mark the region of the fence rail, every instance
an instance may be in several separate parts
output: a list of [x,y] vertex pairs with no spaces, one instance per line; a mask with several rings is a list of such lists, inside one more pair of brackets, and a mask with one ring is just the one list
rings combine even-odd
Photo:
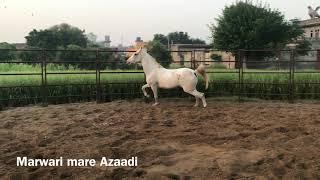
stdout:
[[[125,53],[131,53],[135,51],[93,50],[55,50],[17,49],[13,50],[9,49],[0,49],[0,56],[3,51],[24,52],[35,52],[39,55],[38,59],[30,61],[18,60],[0,60],[0,64],[26,64],[40,65],[40,72],[37,73],[33,72],[29,73],[23,72],[20,73],[0,72],[0,78],[4,76],[40,76],[41,80],[39,86],[9,86],[0,84],[0,94],[5,89],[18,89],[39,88],[40,95],[33,97],[26,94],[21,97],[14,97],[9,95],[10,98],[0,99],[0,108],[6,106],[10,106],[13,101],[22,101],[28,99],[33,99],[35,103],[41,102],[44,106],[51,102],[49,99],[60,98],[76,98],[86,97],[85,100],[94,100],[100,103],[101,102],[113,100],[113,95],[120,95],[125,97],[142,95],[142,92],[134,90],[133,92],[122,92],[115,90],[111,92],[106,91],[110,86],[123,84],[138,87],[144,82],[101,82],[102,75],[125,74],[143,74],[143,71],[139,70],[122,71],[122,70],[109,71],[104,69],[101,65],[110,64],[121,64],[125,63],[124,61],[106,60],[100,57],[105,53],[112,53],[117,55]],[[312,82],[296,82],[295,77],[298,74],[320,74],[320,71],[314,69],[310,70],[299,71],[297,67],[297,63],[319,63],[320,55],[319,50],[310,50],[307,52],[316,52],[316,56],[311,60],[302,60],[298,58],[298,52],[303,50],[238,50],[232,52],[235,56],[235,60],[224,60],[223,63],[235,63],[235,70],[208,70],[208,73],[213,75],[224,74],[232,74],[237,76],[237,80],[233,82],[219,82],[219,84],[230,85],[235,88],[230,92],[223,92],[207,91],[206,94],[230,95],[236,95],[240,101],[249,96],[254,94],[261,95],[261,92],[248,92],[247,86],[254,84],[261,86],[286,86],[287,90],[286,93],[269,93],[270,96],[282,96],[290,102],[295,102],[296,96],[302,94],[309,95],[320,94],[320,81]],[[182,50],[180,51],[171,51],[171,53],[177,53],[179,55],[188,53],[189,60],[183,60],[183,62],[189,64],[189,68],[195,69],[199,63],[221,63],[221,61],[213,60],[197,55],[197,53],[208,53],[223,52],[219,50]],[[95,75],[95,83],[56,84],[56,85],[47,83],[51,75]],[[51,53],[56,53],[59,52],[69,52],[94,53],[94,58],[77,61],[58,61],[49,59]],[[84,95],[78,94],[56,95],[49,94],[49,88],[54,87],[60,87],[71,88],[71,86],[81,86],[83,87],[90,86],[89,92]],[[246,82],[246,75],[257,75],[255,74],[278,75],[288,76],[286,83],[272,82]],[[49,64],[61,64],[67,65],[72,64],[91,65],[91,69],[82,71],[62,72],[47,71]],[[297,86],[302,84],[315,85],[319,92],[296,92]],[[264,53],[263,57],[268,57],[265,53],[270,54],[274,54],[273,57],[280,57],[282,53],[286,53],[287,59],[282,57],[278,59],[269,59],[257,60],[248,58],[252,56],[258,56],[259,53]],[[277,65],[278,69],[274,70],[265,69],[261,70],[253,70],[245,66],[249,64],[252,66],[270,64]],[[174,60],[171,64],[181,64],[182,62]],[[214,84],[215,80],[213,77],[212,81]],[[180,92],[175,91],[173,92],[183,94]]]

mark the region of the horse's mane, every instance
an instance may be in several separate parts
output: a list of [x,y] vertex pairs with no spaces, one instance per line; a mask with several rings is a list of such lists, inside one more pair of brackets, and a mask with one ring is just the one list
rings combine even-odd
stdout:
[[154,59],[154,61],[159,67],[163,67],[155,58],[148,53],[147,52],[143,52],[147,54],[145,55],[149,55],[152,59],[153,61]]

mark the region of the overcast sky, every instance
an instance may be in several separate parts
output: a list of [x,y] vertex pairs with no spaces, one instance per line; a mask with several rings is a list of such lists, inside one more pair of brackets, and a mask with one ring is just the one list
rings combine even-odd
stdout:
[[[220,15],[224,6],[232,4],[236,0],[0,0],[0,42],[25,42],[24,37],[33,29],[44,29],[60,23],[68,23],[90,32],[97,34],[99,40],[103,39],[104,35],[111,35],[112,45],[119,45],[123,36],[123,41],[125,45],[132,44],[136,37],[141,36],[144,41],[152,39],[154,33],[160,33],[166,34],[173,31],[186,31],[193,37],[200,38],[209,41],[209,31],[207,25]],[[264,0],[263,2],[269,3],[271,8],[278,9],[285,14],[286,19],[298,18],[303,19],[308,18],[307,13],[307,5],[320,6],[320,0]]]

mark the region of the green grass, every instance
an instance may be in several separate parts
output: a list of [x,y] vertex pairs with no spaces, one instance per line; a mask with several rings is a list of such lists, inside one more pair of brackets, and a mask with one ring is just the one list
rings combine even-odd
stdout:
[[[244,97],[268,99],[287,99],[289,91],[288,80],[289,82],[289,74],[257,73],[251,73],[256,71],[265,72],[288,72],[284,70],[251,70],[246,69],[243,77],[244,83],[248,83],[243,86]],[[79,100],[83,99],[88,100],[93,100],[96,92],[96,74],[53,74],[47,74],[47,81],[49,86],[46,90],[46,95],[54,97],[61,97],[53,102],[59,103],[70,100],[62,97],[65,95],[80,95]],[[141,87],[144,83],[144,75],[141,70],[113,70],[103,69],[102,72],[127,72],[138,71],[142,73],[105,73],[101,74],[102,91],[104,99],[131,98],[141,97]],[[10,88],[0,88],[0,99],[21,98],[35,97],[40,98],[43,93],[39,87],[24,87],[18,88],[14,86],[41,86],[41,75],[30,75],[16,76],[0,75],[0,87],[12,87]],[[240,90],[239,81],[239,75],[237,69],[230,70],[221,68],[209,68],[207,72],[216,72],[214,73],[209,73],[210,83],[209,90],[204,90],[204,83],[201,77],[197,88],[202,92],[206,92],[207,96],[218,96],[225,94],[232,96],[236,96]],[[296,98],[307,99],[320,99],[320,85],[312,83],[320,83],[320,73],[295,73],[295,86]],[[15,64],[0,64],[0,73],[41,73],[41,65]],[[95,70],[81,70],[71,66],[67,67],[54,64],[48,64],[47,68],[47,72],[90,72],[95,73]],[[163,96],[187,96],[179,89],[173,90],[160,90]],[[39,102],[35,100],[29,100],[25,102],[18,101],[16,104]],[[92,84],[90,85],[72,86],[72,84]],[[276,95],[281,93],[282,96]]]

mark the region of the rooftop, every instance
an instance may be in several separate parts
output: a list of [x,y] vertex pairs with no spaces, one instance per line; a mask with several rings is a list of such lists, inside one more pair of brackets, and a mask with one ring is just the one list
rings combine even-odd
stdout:
[[212,46],[204,44],[173,44],[170,46],[178,46],[180,48],[204,48],[208,49],[212,48]]
[[305,27],[310,27],[320,25],[320,18],[313,18],[315,19],[310,19],[301,21],[300,20],[299,25],[304,28]]

